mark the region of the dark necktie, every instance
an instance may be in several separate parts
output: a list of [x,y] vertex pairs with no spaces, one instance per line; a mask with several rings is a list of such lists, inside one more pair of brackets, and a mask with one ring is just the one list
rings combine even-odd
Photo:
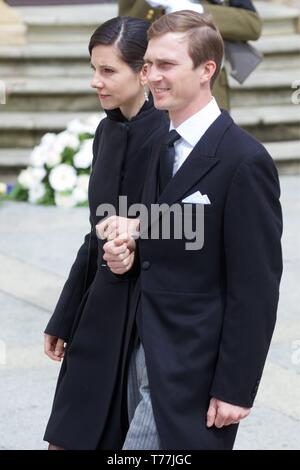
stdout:
[[181,138],[180,134],[173,128],[169,133],[167,139],[167,149],[162,153],[160,158],[159,177],[159,187],[160,193],[162,192],[172,177],[173,175],[173,170],[175,155],[175,150],[174,143]]

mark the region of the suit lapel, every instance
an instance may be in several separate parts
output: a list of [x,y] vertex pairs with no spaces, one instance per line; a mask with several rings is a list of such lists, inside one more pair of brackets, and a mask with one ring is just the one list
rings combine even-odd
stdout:
[[180,199],[202,178],[219,162],[219,159],[213,156],[209,156],[197,155],[197,158],[193,158],[193,155],[197,150],[196,146],[181,167],[161,194],[158,200],[158,204],[166,203],[171,205]]
[[158,204],[166,203],[170,205],[183,198],[194,185],[200,180],[218,164],[220,159],[216,155],[217,148],[222,137],[227,129],[233,122],[227,111],[222,111],[221,115],[214,122],[205,133],[194,148],[188,157],[174,176],[161,194],[158,200]]

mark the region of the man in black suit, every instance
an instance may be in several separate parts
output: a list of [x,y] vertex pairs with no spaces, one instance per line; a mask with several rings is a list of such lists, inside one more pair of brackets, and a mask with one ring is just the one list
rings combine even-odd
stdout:
[[[169,111],[171,121],[169,135],[162,129],[154,149],[144,192],[144,204],[148,209],[155,203],[188,207],[188,215],[198,231],[203,229],[204,243],[200,250],[187,249],[187,236],[174,237],[176,218],[170,219],[170,239],[152,239],[150,234],[155,222],[151,221],[147,231],[141,226],[140,238],[136,243],[121,239],[122,223],[115,217],[103,221],[100,230],[109,241],[105,245],[105,257],[111,270],[119,275],[129,270],[134,262],[140,263],[141,300],[137,315],[137,328],[144,354],[154,418],[161,449],[232,449],[239,421],[248,415],[257,392],[275,323],[282,266],[281,243],[282,224],[278,175],[272,159],[261,144],[237,126],[226,111],[220,111],[211,93],[211,87],[220,69],[223,53],[223,43],[220,35],[210,20],[194,12],[181,11],[160,17],[149,29],[149,43],[145,58],[148,70],[148,82],[157,108]],[[204,211],[201,227],[197,226],[197,210],[200,206]],[[134,414],[131,427],[142,431],[142,419],[138,423]],[[127,224],[129,233],[136,221]]]
[[[255,41],[260,37],[262,25],[261,20],[255,9],[252,0],[198,0],[194,2],[187,0],[120,0],[118,2],[120,15],[137,17],[153,21],[160,17],[163,13],[170,13],[177,10],[187,9],[211,14],[214,22],[218,28],[224,40],[227,41],[227,59],[233,69],[237,72],[237,69],[244,68],[244,61],[239,57],[246,52],[242,52],[247,48],[245,41]],[[214,82],[213,94],[219,106],[230,111],[230,91],[226,69],[223,66],[217,78]],[[235,62],[233,65],[228,48],[238,47],[239,51],[238,57],[235,56]],[[153,8],[152,4],[165,6],[162,8]]]

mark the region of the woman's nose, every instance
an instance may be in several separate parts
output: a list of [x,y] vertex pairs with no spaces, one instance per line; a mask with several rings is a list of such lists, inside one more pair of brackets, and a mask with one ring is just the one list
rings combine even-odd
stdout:
[[100,78],[97,74],[94,74],[94,75],[91,81],[91,87],[94,88],[103,88],[103,83]]

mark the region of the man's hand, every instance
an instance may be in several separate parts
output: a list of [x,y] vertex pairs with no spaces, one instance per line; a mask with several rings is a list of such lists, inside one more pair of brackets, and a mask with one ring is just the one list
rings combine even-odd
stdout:
[[131,219],[123,217],[117,216],[112,216],[107,218],[100,223],[96,225],[96,229],[97,235],[100,239],[105,240],[112,240],[118,237],[123,237],[127,239],[129,235],[131,238],[135,239],[139,237],[139,229],[140,223],[139,219]]
[[239,423],[240,420],[243,419],[249,415],[251,410],[250,408],[245,408],[227,403],[222,401],[215,398],[211,398],[209,408],[207,414],[207,427],[211,427],[214,425],[218,428],[222,428],[223,426],[227,426],[231,424]]
[[44,336],[44,351],[47,356],[51,359],[55,361],[62,361],[60,360],[64,357],[65,347],[65,342],[63,339],[53,336],[46,334]]
[[103,259],[107,261],[107,265],[114,274],[123,274],[130,270],[133,265],[134,261],[136,244],[134,240],[129,236],[125,237],[124,233],[122,237],[118,237],[113,240],[106,242],[103,247],[104,251]]

